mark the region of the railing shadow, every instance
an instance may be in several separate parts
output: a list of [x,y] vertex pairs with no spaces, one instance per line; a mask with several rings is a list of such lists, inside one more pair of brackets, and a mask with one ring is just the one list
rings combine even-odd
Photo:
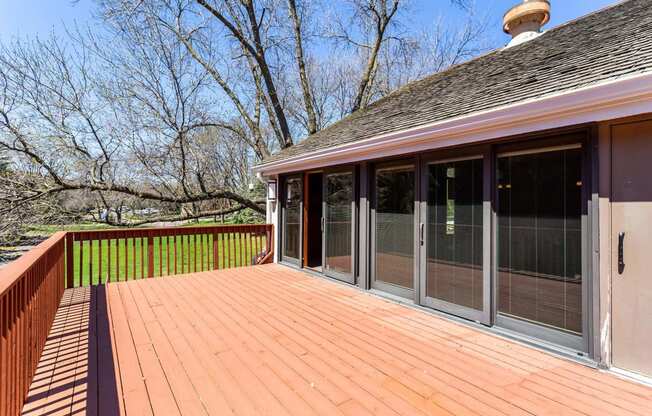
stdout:
[[115,415],[119,413],[117,383],[111,343],[111,337],[105,285],[91,287],[70,289],[65,292],[47,341],[23,410],[23,415],[83,414],[94,415]]

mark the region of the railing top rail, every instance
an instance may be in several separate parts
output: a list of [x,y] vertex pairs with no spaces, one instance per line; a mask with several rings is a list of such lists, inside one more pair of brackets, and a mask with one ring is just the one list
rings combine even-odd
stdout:
[[56,232],[52,236],[24,254],[19,258],[0,269],[0,298],[19,281],[21,277],[37,264],[40,259],[54,246],[66,238],[66,232]]
[[233,225],[190,226],[168,227],[129,228],[121,228],[77,231],[72,231],[68,232],[74,241],[92,238],[106,238],[110,236],[114,236],[122,238],[137,236],[158,236],[190,234],[215,233],[224,233],[229,232],[265,230],[272,226],[269,224],[237,224]]

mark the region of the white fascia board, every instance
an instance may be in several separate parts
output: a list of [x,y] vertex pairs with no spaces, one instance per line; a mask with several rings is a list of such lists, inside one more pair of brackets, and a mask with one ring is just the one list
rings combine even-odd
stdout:
[[377,136],[367,139],[318,150],[281,160],[258,165],[253,168],[254,172],[266,175],[355,162],[395,155],[411,153],[505,137],[544,130],[618,118],[652,112],[652,73],[644,73],[541,98],[535,99],[409,129]]

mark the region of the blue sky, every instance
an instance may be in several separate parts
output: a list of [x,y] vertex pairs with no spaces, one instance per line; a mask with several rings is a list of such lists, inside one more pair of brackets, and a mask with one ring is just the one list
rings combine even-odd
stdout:
[[[15,36],[35,36],[46,37],[52,30],[56,33],[63,33],[64,25],[72,26],[75,22],[83,24],[88,23],[91,18],[94,7],[93,0],[0,0],[0,39],[4,41],[8,40]],[[604,7],[615,3],[617,0],[552,0],[552,20],[546,28],[550,28]],[[448,0],[412,0],[413,5],[418,25],[425,27],[441,15],[454,19],[460,18],[461,14],[450,6]],[[481,6],[480,13],[487,13],[492,21],[488,35],[502,42],[507,42],[507,37],[502,34],[500,21],[503,13],[513,5],[519,3],[519,0],[476,0],[476,4]]]

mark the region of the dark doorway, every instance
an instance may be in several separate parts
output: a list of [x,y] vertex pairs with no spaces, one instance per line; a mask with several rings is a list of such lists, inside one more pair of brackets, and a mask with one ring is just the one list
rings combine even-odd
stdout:
[[322,238],[323,194],[323,177],[322,173],[313,173],[308,174],[307,187],[307,216],[306,239],[306,266],[312,268],[321,268],[322,264]]

